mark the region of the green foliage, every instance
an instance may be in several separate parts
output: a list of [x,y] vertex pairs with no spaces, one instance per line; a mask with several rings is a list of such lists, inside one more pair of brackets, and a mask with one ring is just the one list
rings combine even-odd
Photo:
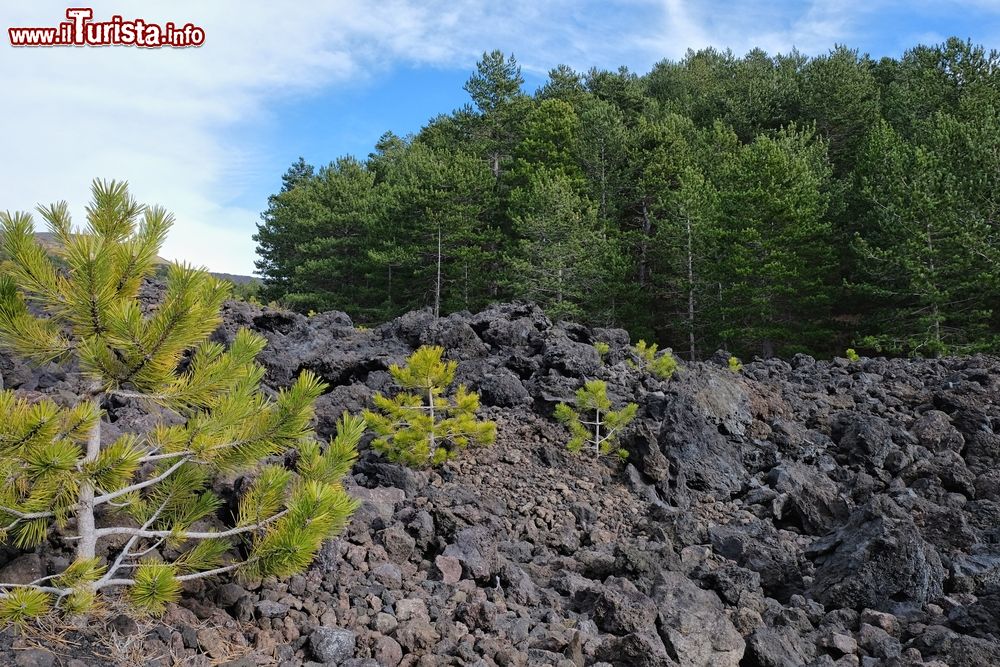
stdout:
[[594,347],[603,362],[607,356],[610,352],[610,346],[607,342],[599,341],[594,343]]
[[678,368],[677,361],[669,348],[658,354],[658,344],[649,345],[641,338],[636,345],[631,349],[634,359],[629,361],[630,365],[642,372],[647,372],[659,379],[668,380]]
[[613,285],[621,268],[611,234],[603,227],[594,209],[585,198],[576,193],[569,177],[562,173],[541,168],[531,175],[527,186],[515,190],[511,196],[511,211],[514,227],[520,237],[517,251],[507,258],[513,273],[508,283],[511,289],[539,304],[553,318],[576,318],[588,311],[592,313],[608,312],[613,302]]
[[860,360],[860,356],[857,353],[853,348],[847,348],[846,353],[846,357],[850,363],[854,363]]
[[[162,209],[137,204],[122,182],[94,182],[86,228],[73,228],[66,203],[38,208],[56,242],[46,249],[39,245],[29,213],[0,214],[0,244],[10,263],[0,279],[0,348],[39,363],[54,360],[75,363],[83,375],[85,392],[79,403],[66,407],[46,398],[28,400],[8,390],[0,393],[0,538],[18,548],[42,548],[50,540],[75,548],[77,559],[63,571],[29,584],[0,584],[0,620],[18,623],[54,605],[68,613],[84,613],[98,603],[102,589],[126,587],[126,597],[139,609],[156,614],[179,595],[183,581],[227,573],[288,575],[307,566],[324,540],[337,535],[358,505],[339,484],[355,459],[364,424],[359,417],[343,416],[336,439],[324,449],[313,438],[314,404],[324,385],[308,371],[272,398],[259,389],[265,370],[255,361],[267,341],[249,330],[238,330],[227,347],[208,338],[220,322],[219,309],[229,287],[200,270],[175,264],[166,268],[166,292],[156,308],[145,312],[138,297],[142,280],[157,270],[156,256],[173,218]],[[143,401],[164,419],[143,436],[128,433],[102,445],[102,408],[113,399]],[[210,491],[216,475],[242,473],[253,479],[240,498],[236,525],[226,526],[219,511],[223,501]],[[300,453],[296,470],[260,463],[294,449]],[[167,563],[142,558],[163,543],[178,555]],[[98,541],[114,538],[107,564],[95,559]]]
[[862,262],[851,288],[857,296],[873,300],[877,305],[866,313],[861,337],[876,349],[924,356],[992,350],[997,339],[994,310],[997,303],[1000,254],[996,244],[996,225],[991,212],[1000,202],[994,188],[981,175],[1000,169],[1000,110],[991,104],[970,108],[968,117],[939,114],[919,126],[920,140],[910,141],[883,121],[872,131],[862,152],[861,196],[866,205],[865,226],[855,235],[853,247]]
[[179,599],[181,592],[181,585],[176,576],[175,569],[172,565],[157,561],[147,560],[140,563],[134,574],[134,583],[129,590],[129,600],[136,609],[154,615],[162,614],[167,603],[175,602]]
[[729,370],[735,373],[738,373],[742,371],[743,366],[741,362],[738,358],[734,356],[729,356],[727,363]]
[[479,396],[460,385],[450,398],[447,393],[454,380],[457,362],[441,360],[445,349],[437,346],[421,346],[407,360],[405,366],[392,365],[389,372],[404,391],[390,398],[377,393],[373,400],[378,411],[365,410],[364,417],[366,424],[378,435],[372,446],[393,460],[417,467],[439,464],[452,457],[469,444],[490,445],[496,438],[496,423],[488,421],[478,421],[475,416],[479,408]]
[[51,607],[51,596],[42,591],[21,587],[11,589],[0,597],[0,619],[17,626],[22,626],[35,619],[47,613]]
[[629,452],[616,446],[622,430],[635,418],[638,408],[638,404],[630,403],[620,410],[612,410],[612,404],[607,394],[607,384],[599,380],[589,380],[576,393],[575,407],[565,403],[557,404],[554,414],[557,420],[566,425],[570,429],[571,438],[568,444],[568,449],[573,452],[581,452],[585,446],[592,449],[596,455],[614,455],[622,459],[627,458]]
[[258,304],[262,286],[259,280],[254,279],[246,282],[231,283],[231,298],[249,303]]
[[833,355],[862,340],[891,353],[928,355],[994,350],[1000,338],[1000,286],[997,250],[997,163],[1000,53],[952,37],[878,62],[843,45],[811,58],[796,52],[772,56],[757,48],[742,56],[709,48],[659,62],[644,76],[624,69],[579,72],[560,64],[533,96],[523,93],[524,80],[514,58],[498,51],[485,53],[465,87],[471,104],[432,119],[413,138],[384,134],[366,161],[346,157],[316,171],[300,159],[286,173],[282,190],[270,199],[257,235],[265,299],[280,299],[299,312],[345,309],[362,322],[380,321],[430,305],[438,314],[479,308],[497,300],[529,299],[554,316],[601,326],[622,326],[644,337],[672,341],[690,360],[720,347],[741,355]]

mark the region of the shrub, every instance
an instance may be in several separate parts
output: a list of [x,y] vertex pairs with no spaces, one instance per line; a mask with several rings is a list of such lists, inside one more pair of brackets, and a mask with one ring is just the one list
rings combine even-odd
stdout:
[[451,398],[445,394],[454,381],[457,362],[441,360],[445,349],[437,346],[422,346],[406,360],[405,366],[392,365],[389,372],[404,391],[391,398],[376,394],[373,400],[378,412],[367,410],[364,414],[365,422],[377,435],[372,446],[392,460],[416,467],[440,464],[471,443],[482,445],[492,444],[496,436],[496,423],[489,421],[477,421],[476,414],[479,408],[479,395],[459,385]]
[[622,429],[635,418],[638,407],[636,403],[629,403],[622,410],[614,411],[610,400],[607,395],[607,387],[605,382],[598,380],[589,380],[576,393],[575,408],[563,402],[556,406],[555,415],[557,420],[568,426],[571,436],[568,446],[569,451],[579,452],[588,444],[598,456],[613,454],[623,459],[627,458],[628,452],[616,446]]
[[236,300],[258,305],[260,304],[259,299],[262,285],[259,279],[255,279],[244,282],[234,282],[230,281],[232,286],[231,291],[231,298]]
[[599,342],[594,343],[594,348],[598,353],[603,363],[606,357],[610,351],[610,346],[608,343],[599,341]]
[[735,373],[741,372],[743,365],[737,357],[731,355],[728,359],[728,366],[729,370]]
[[[207,339],[220,323],[219,309],[229,290],[205,272],[174,263],[167,271],[165,296],[154,312],[145,314],[137,296],[143,279],[155,272],[154,260],[173,219],[164,209],[136,204],[123,183],[95,181],[86,229],[73,229],[65,202],[39,209],[57,240],[54,261],[37,242],[30,214],[0,214],[1,245],[10,260],[9,271],[0,277],[0,346],[39,364],[55,360],[74,362],[85,380],[83,397],[71,406],[20,397],[11,391],[0,392],[0,523],[4,540],[21,549],[42,548],[50,541],[75,549],[75,560],[61,572],[24,585],[0,583],[0,618],[19,624],[54,607],[70,613],[86,612],[104,589],[126,589],[128,600],[138,609],[156,613],[178,597],[184,581],[227,573],[286,576],[306,568],[324,540],[338,534],[358,505],[339,484],[354,460],[364,424],[359,418],[342,417],[337,439],[323,452],[313,438],[310,422],[323,385],[308,372],[271,400],[258,389],[265,371],[255,360],[266,343],[261,336],[241,329],[228,348]],[[125,433],[109,443],[101,439],[103,408],[112,398],[144,402],[170,416],[146,434]],[[245,472],[252,476],[231,514],[210,488],[216,475]],[[295,470],[261,461],[295,447],[300,453]],[[107,563],[98,558],[99,542],[110,543]],[[154,554],[179,554],[161,561]]]
[[848,348],[846,351],[846,357],[850,363],[854,363],[859,361],[860,357],[857,353],[854,348]]
[[664,380],[669,379],[678,367],[677,360],[673,357],[672,352],[668,349],[657,355],[658,348],[657,344],[648,345],[644,340],[640,340],[631,350],[636,359],[630,362],[631,366],[641,371],[647,371],[659,379]]

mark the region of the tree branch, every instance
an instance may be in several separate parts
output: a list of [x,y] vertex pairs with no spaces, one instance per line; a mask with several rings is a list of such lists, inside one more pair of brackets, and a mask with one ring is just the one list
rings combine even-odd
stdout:
[[150,479],[113,492],[104,494],[95,498],[93,502],[95,506],[106,503],[117,498],[132,492],[140,490],[156,484],[164,480],[172,474],[190,459],[185,458],[175,463],[169,468],[158,476]]
[[191,532],[187,531],[153,530],[146,530],[141,528],[115,527],[102,528],[97,530],[97,536],[101,537],[109,535],[127,535],[144,538],[169,538],[173,536],[182,539],[216,539],[229,537],[257,530],[279,519],[288,513],[286,509],[262,521],[250,525],[237,527],[224,531]]
[[[17,517],[18,520],[31,520],[41,518],[45,518],[54,516],[54,512],[50,511],[45,511],[25,513],[5,506],[0,506],[0,513],[10,514],[11,515]],[[14,524],[8,527],[8,529],[16,525],[15,521]]]
[[[230,572],[248,564],[253,561],[249,560],[232,564],[210,570],[177,576],[175,580],[183,582],[209,577]],[[115,586],[127,586],[136,584],[134,579],[111,579],[101,583],[99,588]]]

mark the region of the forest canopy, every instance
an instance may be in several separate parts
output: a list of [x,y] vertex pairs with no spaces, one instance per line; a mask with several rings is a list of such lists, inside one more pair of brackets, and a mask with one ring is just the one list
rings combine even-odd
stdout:
[[497,300],[530,299],[554,317],[628,328],[634,335],[658,340],[686,358],[703,358],[721,347],[740,355],[842,354],[847,345],[862,351],[929,356],[997,349],[1000,324],[1000,54],[954,38],[936,46],[916,46],[901,57],[876,60],[843,46],[817,57],[752,50],[743,57],[712,49],[690,51],[679,61],[663,60],[646,73],[555,67],[535,94],[528,94],[514,55],[486,52],[465,87],[471,103],[430,120],[414,137],[385,133],[366,159],[344,156],[318,169],[299,158],[284,175],[281,191],[271,196],[255,237],[264,297],[304,312],[337,309],[373,323],[428,305],[440,314],[477,309]]

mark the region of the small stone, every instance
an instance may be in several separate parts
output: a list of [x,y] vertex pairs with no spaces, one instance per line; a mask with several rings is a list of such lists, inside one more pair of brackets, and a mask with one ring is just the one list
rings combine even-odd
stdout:
[[18,651],[15,660],[16,667],[52,667],[55,663],[55,656],[51,652],[39,649],[30,649],[22,651]]
[[306,591],[306,578],[300,575],[295,575],[289,580],[287,589],[289,594],[296,596],[301,596]]
[[43,565],[41,559],[37,553],[27,553],[15,559],[0,569],[0,581],[5,583],[20,584],[28,584],[44,576],[45,576]]
[[393,525],[382,532],[382,542],[386,552],[392,562],[399,564],[406,562],[412,554],[416,544],[415,539],[408,534],[403,528],[397,525]]
[[434,646],[439,641],[440,636],[427,620],[420,618],[415,618],[400,625],[396,632],[396,638],[401,645],[410,652],[425,651]]
[[391,633],[398,625],[397,619],[393,615],[382,612],[376,615],[374,622],[374,629],[384,635]]
[[265,600],[261,600],[257,605],[257,609],[260,615],[264,617],[271,618],[282,617],[287,614],[290,608],[289,605],[275,601]]
[[228,608],[236,604],[239,599],[246,594],[246,590],[240,585],[233,583],[228,583],[219,587],[216,591],[216,601],[219,606]]
[[404,621],[415,618],[420,618],[425,620],[429,620],[429,616],[425,601],[418,599],[404,599],[398,601],[395,608],[396,614],[396,618],[400,621]]
[[371,571],[375,579],[390,589],[398,589],[402,587],[402,574],[399,567],[390,563],[384,563],[377,566]]
[[357,635],[352,631],[340,628],[319,627],[313,632],[309,639],[310,649],[314,657],[322,663],[331,664],[336,664],[353,657],[356,649]]
[[181,636],[184,647],[190,649],[198,648],[198,641],[197,634],[193,627],[185,624],[180,626],[177,628]]
[[462,565],[458,558],[449,556],[440,555],[435,558],[435,564],[440,572],[441,576],[443,582],[450,585],[457,583],[461,579],[462,573]]
[[860,621],[864,623],[877,627],[892,635],[898,635],[899,629],[899,623],[897,618],[891,614],[871,609],[866,609],[862,611]]
[[858,647],[858,643],[854,638],[848,635],[838,633],[831,636],[830,645],[842,654],[856,654]]
[[109,622],[109,627],[115,630],[119,635],[126,636],[130,636],[138,633],[139,629],[135,620],[131,617],[125,614],[119,614]]
[[373,648],[373,656],[379,665],[387,667],[395,667],[402,661],[403,655],[402,648],[398,642],[390,637],[382,636],[375,641]]
[[199,648],[206,654],[213,658],[219,659],[226,655],[225,643],[217,630],[213,628],[204,628],[196,632],[196,637]]

